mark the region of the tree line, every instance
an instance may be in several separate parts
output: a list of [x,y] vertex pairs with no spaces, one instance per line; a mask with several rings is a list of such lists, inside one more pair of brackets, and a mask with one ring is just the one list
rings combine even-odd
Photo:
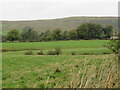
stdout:
[[4,42],[9,41],[13,41],[28,42],[44,41],[51,41],[66,40],[77,40],[84,39],[82,40],[98,39],[109,39],[112,35],[113,31],[113,27],[111,25],[104,27],[100,24],[90,23],[87,23],[83,24],[79,26],[75,29],[71,30],[62,30],[58,28],[54,30],[50,31],[51,30],[48,30],[44,32],[39,33],[36,31],[31,27],[24,27],[21,33],[19,30],[12,30],[7,33],[7,35],[2,35],[2,41]]

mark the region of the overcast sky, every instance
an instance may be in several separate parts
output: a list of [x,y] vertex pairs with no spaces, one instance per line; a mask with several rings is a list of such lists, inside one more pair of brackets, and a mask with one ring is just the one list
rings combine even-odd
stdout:
[[0,3],[1,4],[0,13],[3,13],[0,16],[0,20],[29,20],[46,19],[51,19],[67,17],[76,16],[118,16],[118,1],[120,0],[1,0],[2,3]]

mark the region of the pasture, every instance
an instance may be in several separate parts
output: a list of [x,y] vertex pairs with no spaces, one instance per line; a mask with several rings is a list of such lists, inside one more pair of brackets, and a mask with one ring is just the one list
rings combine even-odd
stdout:
[[[117,78],[118,72],[117,73],[118,68],[117,61],[115,55],[113,55],[111,51],[104,47],[104,44],[108,42],[107,40],[80,40],[78,41],[61,41],[41,42],[18,42],[10,43],[12,42],[4,43],[2,44],[3,49],[7,50],[9,50],[2,53],[2,68],[3,72],[2,83],[3,88],[109,88],[117,88],[118,84],[118,76]],[[46,55],[46,54],[49,50],[53,50],[56,48],[61,48],[62,51],[60,55]],[[31,50],[35,53],[32,55],[24,55],[24,53],[29,50]],[[36,53],[42,50],[44,53],[44,55],[37,55]],[[72,51],[73,52],[77,53],[75,55],[71,55]]]
[[70,54],[71,52],[75,52],[79,54],[84,53],[91,53],[98,54],[107,53],[111,53],[108,49],[104,47],[105,43],[109,42],[106,40],[84,40],[74,41],[70,40],[72,41],[58,41],[42,42],[22,42],[14,43],[16,42],[12,43],[8,42],[9,43],[3,43],[2,46],[3,46],[2,48],[6,50],[15,51],[19,51],[34,50],[34,51],[43,50],[45,52],[49,50],[52,50],[56,48],[61,48],[62,50],[62,54]]

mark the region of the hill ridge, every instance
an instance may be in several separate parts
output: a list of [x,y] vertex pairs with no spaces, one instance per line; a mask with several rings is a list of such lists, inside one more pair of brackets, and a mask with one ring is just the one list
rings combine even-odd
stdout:
[[22,30],[23,30],[24,27],[30,26],[34,28],[34,30],[39,31],[37,32],[42,32],[47,30],[50,29],[48,30],[53,30],[57,28],[61,28],[63,30],[68,30],[75,29],[80,25],[84,23],[88,23],[86,22],[92,23],[96,23],[100,24],[104,26],[111,25],[116,29],[118,28],[118,17],[84,17],[86,16],[82,17],[77,16],[75,17],[67,17],[54,19],[38,20],[33,20],[17,21],[2,21],[2,30],[4,31],[8,31],[13,29]]

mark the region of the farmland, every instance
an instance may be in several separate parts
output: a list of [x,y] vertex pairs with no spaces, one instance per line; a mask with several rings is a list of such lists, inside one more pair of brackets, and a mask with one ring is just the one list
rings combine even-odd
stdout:
[[[2,83],[3,88],[55,88],[108,88],[106,87],[113,88],[117,88],[118,84],[117,71],[117,60],[114,54],[106,48],[105,49],[104,44],[108,42],[108,40],[82,40],[74,41],[70,40],[72,41],[60,41],[40,42],[13,42],[15,43],[8,42],[2,43],[4,51],[2,57],[3,57],[2,62],[3,75],[2,79],[3,81],[3,85]],[[61,54],[59,55],[47,55],[47,52],[56,48],[61,48]],[[25,55],[24,53],[29,50],[33,51],[34,55]],[[39,51],[43,51],[44,55],[37,55],[37,51],[38,53]],[[75,55],[70,54],[75,51]]]
[[31,50],[43,50],[45,52],[49,50],[52,50],[56,48],[61,48],[62,50],[62,54],[69,54],[73,51],[79,54],[82,53],[87,52],[85,53],[89,53],[100,54],[106,52],[107,54],[107,52],[111,53],[110,52],[107,48],[104,47],[105,43],[109,42],[106,40],[84,40],[76,41],[72,40],[74,41],[70,40],[72,41],[59,41],[43,42],[29,42],[23,43],[25,42],[11,43],[3,43],[3,49],[20,51]]

